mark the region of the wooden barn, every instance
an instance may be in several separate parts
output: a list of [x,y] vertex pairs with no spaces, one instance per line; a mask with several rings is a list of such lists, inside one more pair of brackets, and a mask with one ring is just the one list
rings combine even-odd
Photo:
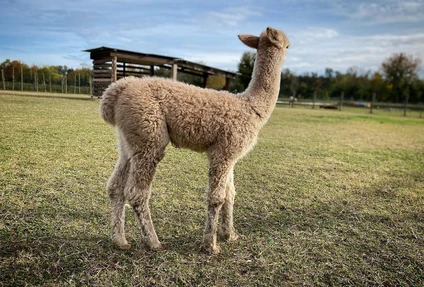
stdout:
[[92,97],[101,97],[103,91],[111,83],[125,76],[137,76],[141,77],[145,75],[155,76],[155,67],[158,67],[171,70],[171,77],[176,81],[178,72],[184,73],[202,77],[205,86],[209,75],[220,75],[226,78],[224,89],[228,90],[229,84],[231,79],[235,79],[236,73],[229,72],[197,63],[192,62],[179,58],[152,54],[148,54],[111,48],[102,46],[102,47],[85,50],[90,53],[90,58],[93,62],[93,82]]

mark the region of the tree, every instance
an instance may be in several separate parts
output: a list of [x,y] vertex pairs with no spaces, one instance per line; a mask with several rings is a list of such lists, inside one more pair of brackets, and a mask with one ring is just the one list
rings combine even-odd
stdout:
[[389,89],[386,84],[381,73],[379,72],[375,72],[371,77],[369,83],[370,81],[371,92],[375,92],[376,94],[376,100],[379,101],[387,101],[388,99],[389,93]]
[[405,96],[405,92],[409,87],[413,80],[418,78],[418,72],[420,67],[421,61],[419,58],[415,58],[412,56],[401,53],[399,54],[395,54],[393,55],[382,63],[382,71],[386,81],[392,86],[393,95],[392,96],[392,100],[395,102],[399,102]]
[[411,82],[410,93],[409,101],[413,103],[423,102],[424,100],[424,80],[421,80],[416,78]]
[[325,68],[325,77],[329,79],[333,78],[333,73],[334,73],[333,69],[329,68]]
[[295,98],[300,85],[298,77],[297,78],[294,74],[290,80],[290,89],[293,97]]
[[252,76],[254,63],[255,61],[256,53],[252,52],[244,52],[242,56],[239,65],[238,63],[239,80],[241,85],[244,91],[247,88]]
[[160,77],[166,78],[170,78],[171,76],[171,71],[170,69],[166,69],[162,67],[158,67],[160,68],[156,68],[154,72],[155,76]]
[[291,81],[294,76],[294,74],[287,68],[281,72],[280,93],[279,97],[285,97],[283,96],[289,97],[290,93],[291,95],[290,87]]

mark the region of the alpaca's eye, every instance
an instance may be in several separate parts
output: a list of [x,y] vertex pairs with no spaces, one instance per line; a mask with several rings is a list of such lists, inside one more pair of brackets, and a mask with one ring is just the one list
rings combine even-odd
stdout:
[[288,49],[289,49],[290,45],[289,45],[285,48]]

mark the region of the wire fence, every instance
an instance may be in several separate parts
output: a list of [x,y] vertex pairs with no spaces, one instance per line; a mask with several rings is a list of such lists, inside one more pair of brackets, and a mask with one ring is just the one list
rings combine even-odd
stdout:
[[277,104],[294,108],[300,108],[323,109],[339,111],[345,111],[366,114],[371,114],[385,116],[403,116],[420,118],[424,118],[424,104],[415,104],[405,103],[401,104],[381,102],[363,101],[345,101],[341,98],[323,99],[315,98],[317,99],[303,99],[299,100],[289,97],[283,97],[278,100]]
[[34,83],[8,82],[4,82],[0,89],[7,90],[38,92],[63,93],[78,94],[85,94],[90,95],[91,91],[90,86],[68,85],[62,85],[45,83],[40,83],[36,86]]
[[[404,116],[422,118],[424,117],[424,104],[410,104],[408,103],[400,104],[380,102],[354,101],[344,101],[343,97],[337,98],[326,99],[318,97],[314,99],[296,99],[292,97],[280,97],[277,103],[279,105],[285,105],[293,108],[298,107],[317,109],[341,110],[359,112],[359,113],[392,116]],[[93,89],[89,86],[83,85],[67,85],[67,83],[61,84],[40,83],[14,82],[3,82],[0,89],[5,90],[52,93],[75,94],[82,94],[91,95]]]

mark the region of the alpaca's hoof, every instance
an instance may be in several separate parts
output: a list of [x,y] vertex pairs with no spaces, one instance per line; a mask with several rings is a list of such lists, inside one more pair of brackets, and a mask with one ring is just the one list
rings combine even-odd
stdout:
[[228,234],[224,234],[224,239],[228,241],[236,241],[239,237],[239,235],[234,232]]
[[213,246],[203,246],[202,249],[203,250],[208,253],[212,255],[216,255],[220,253],[221,252],[221,248],[217,245]]
[[162,244],[164,243],[160,244],[158,245],[160,246],[155,247],[151,247],[151,250],[156,251],[163,251],[168,249],[168,244]]
[[236,241],[239,237],[239,235],[234,231],[226,232],[222,230],[221,231],[221,235],[224,240],[229,241]]
[[117,244],[117,247],[122,250],[127,250],[131,249],[131,244],[127,243],[125,244]]

